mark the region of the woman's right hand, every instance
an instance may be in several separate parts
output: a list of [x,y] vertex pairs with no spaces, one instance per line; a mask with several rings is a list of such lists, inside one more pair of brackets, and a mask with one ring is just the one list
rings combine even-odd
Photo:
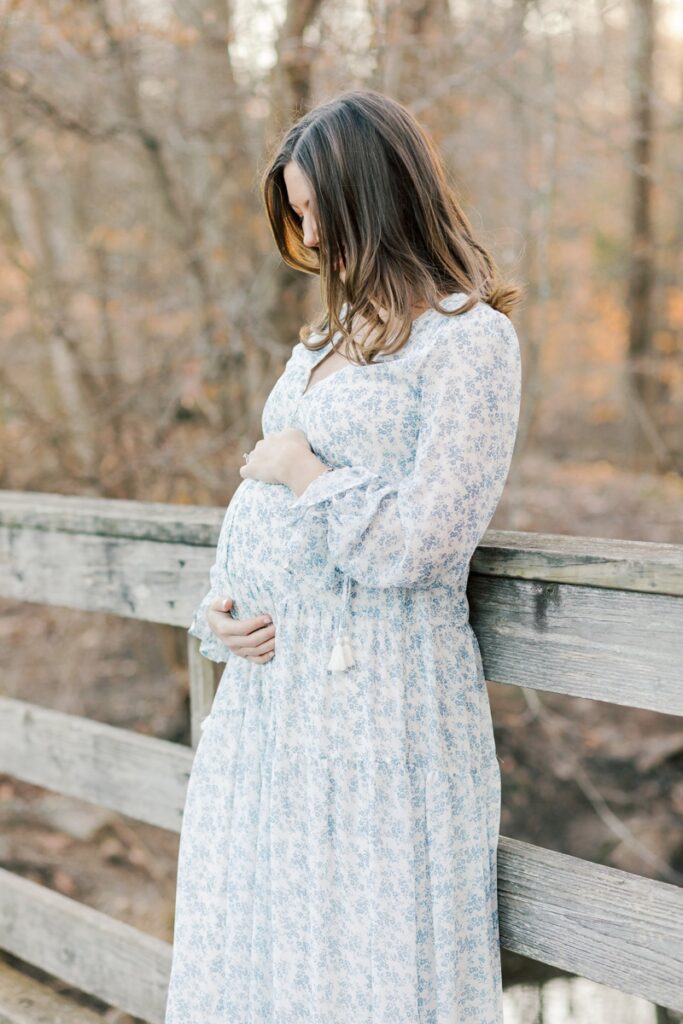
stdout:
[[275,627],[269,615],[260,616],[249,619],[235,619],[229,614],[234,600],[230,598],[216,598],[207,609],[207,620],[211,629],[221,641],[236,655],[257,663],[269,661],[274,655],[275,641]]

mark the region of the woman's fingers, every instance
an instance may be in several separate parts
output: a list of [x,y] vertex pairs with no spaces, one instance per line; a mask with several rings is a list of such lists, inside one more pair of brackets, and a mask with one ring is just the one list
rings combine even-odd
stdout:
[[246,635],[231,634],[226,637],[226,642],[231,638],[235,641],[238,648],[250,649],[261,647],[265,641],[270,641],[275,635],[275,627],[272,623],[267,626],[257,629]]
[[258,616],[247,619],[233,619],[229,611],[233,603],[231,598],[217,598],[209,606],[207,617],[210,627],[223,643],[230,648],[231,652],[254,661],[263,661],[274,655],[274,645],[275,627],[269,615]]
[[246,656],[246,659],[255,663],[262,663],[266,662],[270,660],[274,657],[274,651],[258,656]]
[[233,652],[251,661],[260,662],[268,660],[274,655],[275,641],[275,626],[272,624],[266,627],[257,629],[237,642],[241,645],[231,647]]
[[233,648],[234,652],[242,656],[252,658],[256,658],[267,654],[274,653],[275,642],[274,641],[274,637],[270,637],[267,641],[255,647],[241,647]]

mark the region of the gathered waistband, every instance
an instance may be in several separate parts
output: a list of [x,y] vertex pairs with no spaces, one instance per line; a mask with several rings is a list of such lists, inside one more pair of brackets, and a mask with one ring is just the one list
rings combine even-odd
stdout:
[[343,609],[350,616],[366,614],[375,617],[399,613],[402,617],[427,616],[433,623],[455,625],[469,623],[469,604],[466,594],[466,584],[441,584],[423,588],[410,588],[398,587],[384,588],[368,587],[339,571],[332,586],[322,585],[306,576],[294,576],[288,573],[273,572],[265,587],[261,581],[256,588],[248,578],[230,578],[228,588],[235,601],[235,617],[260,614],[268,610],[267,606],[276,607],[293,599],[320,608],[326,608],[334,615],[341,615]]

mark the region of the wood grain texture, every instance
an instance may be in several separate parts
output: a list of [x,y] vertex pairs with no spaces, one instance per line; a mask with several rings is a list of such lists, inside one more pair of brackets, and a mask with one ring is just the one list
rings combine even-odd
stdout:
[[214,662],[203,657],[199,652],[200,642],[196,637],[188,635],[188,659],[191,732],[192,745],[195,749],[200,739],[202,722],[208,715],[211,709],[216,692]]
[[127,1012],[155,1024],[162,1024],[172,956],[171,945],[52,890],[0,868],[0,931],[3,947],[14,955]]
[[136,819],[176,832],[180,830],[185,797],[194,751],[181,745],[10,698],[0,697],[0,770],[30,783],[115,810]]
[[683,599],[660,595],[536,581],[470,576],[468,591],[470,621],[480,646],[486,679],[683,716]]
[[[488,530],[473,557],[472,572],[479,574],[541,580],[683,596],[683,545],[529,532]],[[12,531],[30,530],[94,535],[113,539],[142,540],[215,549],[225,507],[191,506],[6,490],[0,492],[0,526]]]
[[471,565],[472,573],[511,577],[606,588],[683,596],[683,545],[566,535],[489,530],[474,555]]
[[507,837],[500,837],[498,852],[498,875],[501,943],[507,949],[675,1010],[683,1012],[683,888],[527,844]]
[[39,492],[0,490],[0,525],[12,528],[94,535],[118,538],[214,547],[225,510],[220,507],[171,504],[120,499],[111,499]]
[[188,627],[194,610],[208,588],[208,574],[214,555],[214,549],[175,542],[142,540],[83,533],[0,527],[0,596],[12,599],[88,611],[105,613],[152,622]]

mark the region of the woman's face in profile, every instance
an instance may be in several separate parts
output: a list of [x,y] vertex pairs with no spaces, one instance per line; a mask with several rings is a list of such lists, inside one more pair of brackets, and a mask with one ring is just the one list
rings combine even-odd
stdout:
[[[284,179],[290,205],[301,221],[304,245],[311,248],[318,248],[319,242],[318,227],[315,212],[315,196],[308,180],[298,165],[293,161],[289,161],[285,166],[283,172]],[[341,280],[345,280],[345,271],[343,260],[340,260],[339,272]]]

